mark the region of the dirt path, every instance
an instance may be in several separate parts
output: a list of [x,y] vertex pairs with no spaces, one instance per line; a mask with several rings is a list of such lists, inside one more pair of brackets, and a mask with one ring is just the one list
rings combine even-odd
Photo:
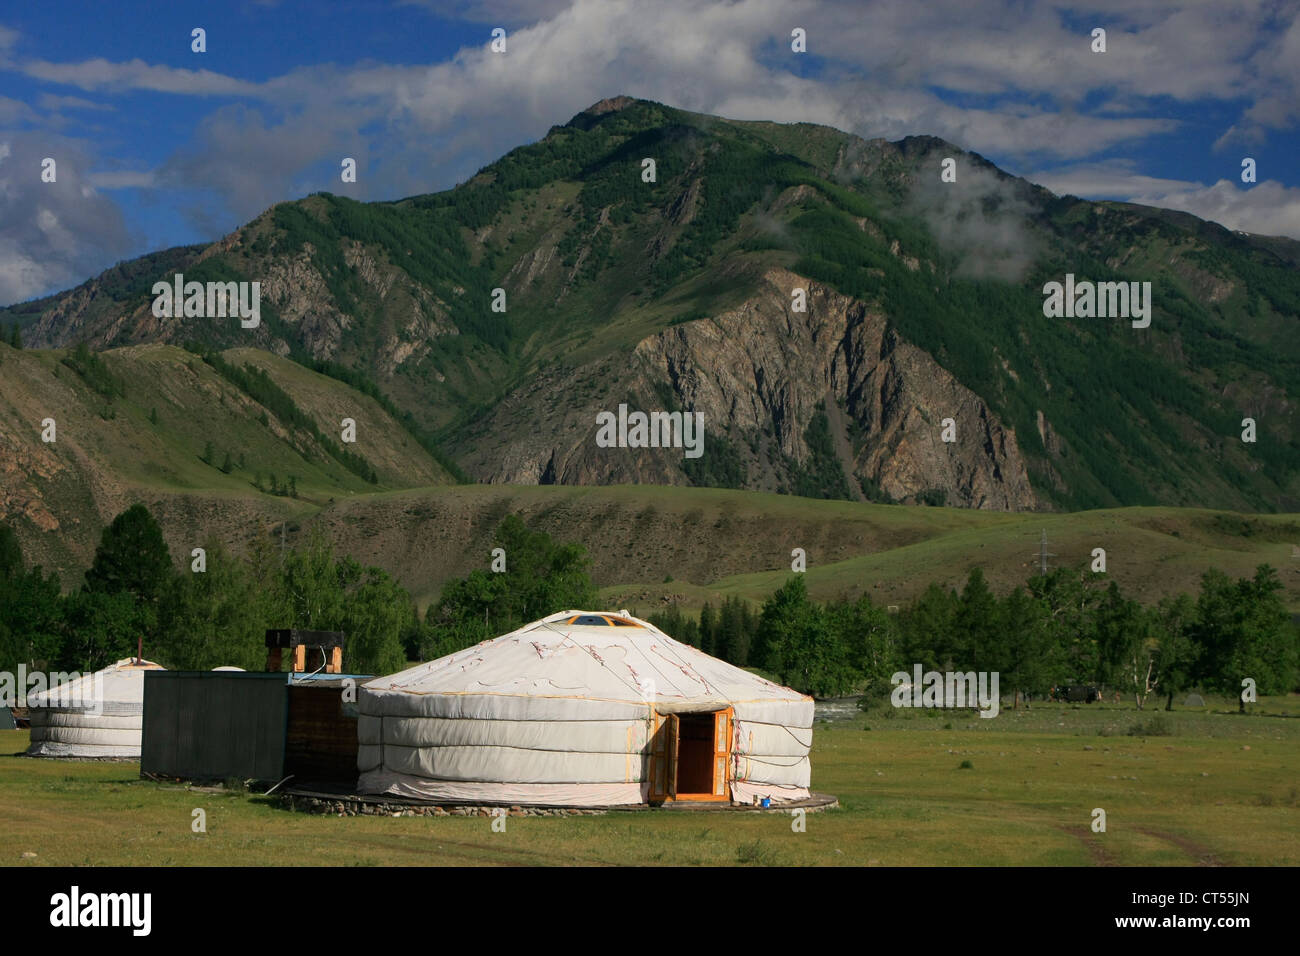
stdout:
[[[1224,865],[1212,850],[1187,838],[1166,832],[1143,827],[1138,827],[1135,831],[1151,837],[1172,844],[1194,859],[1198,866],[1215,867]],[[1112,866],[1121,865],[1107,851],[1094,833],[1086,825],[1077,825],[1073,826],[1057,824],[1058,829],[1078,839],[1089,853],[1092,865],[1099,866]]]
[[1212,850],[1187,838],[1161,831],[1145,828],[1138,828],[1138,832],[1173,844],[1188,855],[1194,858],[1198,866],[1215,867],[1224,865]]
[[1088,826],[1082,825],[1072,825],[1056,824],[1060,830],[1078,839],[1089,853],[1092,865],[1097,866],[1114,866],[1118,863],[1104,848]]

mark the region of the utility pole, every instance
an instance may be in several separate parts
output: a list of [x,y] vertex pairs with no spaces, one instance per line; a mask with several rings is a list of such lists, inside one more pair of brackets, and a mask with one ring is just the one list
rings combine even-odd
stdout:
[[1056,556],[1055,554],[1047,551],[1047,538],[1045,529],[1041,531],[1040,540],[1040,545],[1037,554],[1039,565],[1039,575],[1045,577],[1047,574],[1047,558]]

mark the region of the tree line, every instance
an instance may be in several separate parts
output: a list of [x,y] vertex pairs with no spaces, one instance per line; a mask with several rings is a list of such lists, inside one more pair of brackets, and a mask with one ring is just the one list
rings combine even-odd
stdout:
[[133,505],[107,526],[79,587],[64,594],[57,575],[26,564],[14,530],[0,523],[0,670],[14,672],[20,663],[37,670],[92,671],[135,654],[142,639],[145,657],[172,669],[204,670],[226,665],[261,671],[266,660],[265,630],[292,627],[345,632],[344,669],[354,673],[385,674],[404,669],[409,659],[430,660],[506,632],[559,609],[591,607],[596,601],[585,552],[579,545],[557,543],[510,515],[497,528],[493,542],[501,549],[500,574],[479,570],[445,585],[440,600],[421,618],[408,591],[382,569],[363,566],[348,556],[336,554],[317,530],[300,546],[285,548],[264,528],[243,556],[232,555],[215,539],[204,544],[203,571],[196,570],[192,554],[178,569],[155,519],[144,505]]
[[[820,698],[860,693],[867,699],[886,699],[893,674],[921,665],[924,670],[999,672],[1001,688],[1018,702],[1062,684],[1091,683],[1122,692],[1141,709],[1150,698],[1164,698],[1168,710],[1178,694],[1194,689],[1239,696],[1248,677],[1260,695],[1288,693],[1300,677],[1300,630],[1285,609],[1275,569],[1261,564],[1252,577],[1235,580],[1215,569],[1204,572],[1198,593],[1173,595],[1148,608],[1125,596],[1112,578],[1081,569],[1056,569],[998,597],[975,567],[960,590],[933,584],[895,614],[868,596],[817,603],[809,597],[803,575],[794,575],[757,609],[738,596],[705,605],[696,617],[673,607],[647,617],[668,635],[734,664],[760,670],[785,685]],[[495,530],[489,566],[445,583],[439,598],[421,618],[409,593],[384,571],[335,554],[318,530],[299,546],[287,549],[263,529],[243,557],[230,554],[216,540],[205,545],[205,570],[176,566],[154,518],[143,505],[134,505],[107,526],[80,587],[63,595],[57,576],[26,565],[12,529],[0,524],[0,671],[28,668],[90,671],[135,653],[137,638],[144,639],[145,656],[176,670],[232,665],[257,670],[265,666],[264,630],[287,627],[345,631],[344,669],[354,673],[385,674],[471,646],[557,611],[595,608],[598,601],[585,548],[528,528],[518,516],[508,515]]]
[[233,556],[215,539],[204,544],[203,571],[196,570],[193,556],[179,571],[153,515],[142,505],[134,505],[108,525],[79,587],[63,595],[58,577],[38,566],[27,568],[13,529],[0,524],[0,670],[15,671],[20,662],[30,669],[88,672],[134,655],[141,640],[145,657],[172,669],[204,670],[223,665],[261,671],[266,659],[264,636],[268,628],[292,627],[345,631],[344,669],[356,673],[388,674],[405,667],[403,643],[417,619],[409,594],[387,572],[336,554],[317,531],[301,547],[282,549],[265,529],[254,541],[246,557]]
[[[784,685],[822,698],[859,692],[872,699],[888,697],[892,675],[920,664],[924,670],[999,672],[1001,688],[1018,702],[1027,695],[1042,697],[1054,686],[1079,683],[1100,685],[1121,693],[1142,709],[1150,697],[1162,698],[1170,710],[1177,695],[1195,688],[1240,697],[1245,679],[1253,680],[1257,694],[1280,694],[1295,689],[1300,672],[1300,629],[1287,612],[1275,569],[1261,564],[1252,577],[1234,580],[1215,568],[1204,572],[1197,595],[1182,593],[1148,608],[1125,596],[1115,580],[1081,569],[1057,569],[999,597],[992,592],[979,568],[972,569],[961,591],[932,584],[896,614],[865,596],[819,603],[810,599],[802,576],[796,575],[769,597],[758,614],[740,613],[731,597],[722,608],[733,608],[728,618],[707,604],[695,622],[674,609],[648,618],[658,627],[737,665],[762,669]],[[723,619],[743,633],[723,636]]]
[[[865,596],[819,603],[809,598],[803,576],[795,575],[756,609],[738,596],[705,605],[696,617],[674,607],[647,615],[647,620],[671,636],[736,665],[762,670],[783,684],[821,698],[858,693],[881,700],[889,694],[892,674],[921,664],[926,671],[999,671],[1001,687],[1019,699],[1045,696],[1054,685],[1094,683],[1124,693],[1141,709],[1151,697],[1163,697],[1169,710],[1176,695],[1195,688],[1239,696],[1243,678],[1252,678],[1259,694],[1282,694],[1294,688],[1300,675],[1300,632],[1286,611],[1276,570],[1262,564],[1252,577],[1234,581],[1218,569],[1205,572],[1196,595],[1178,594],[1148,608],[1125,596],[1114,579],[1083,569],[1056,569],[998,597],[990,589],[980,569],[972,569],[961,591],[932,584],[896,614]],[[511,515],[498,527],[494,542],[508,558],[500,571],[478,570],[445,584],[440,601],[429,610],[412,656],[429,659],[502,634],[553,611],[595,607],[596,593],[588,577],[589,559],[579,545],[557,543]]]

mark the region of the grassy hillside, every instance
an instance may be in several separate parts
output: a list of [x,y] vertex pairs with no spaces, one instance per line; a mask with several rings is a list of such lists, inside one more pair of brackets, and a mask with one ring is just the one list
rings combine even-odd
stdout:
[[[139,345],[81,356],[70,350],[17,351],[0,345],[0,491],[31,562],[73,571],[87,565],[101,526],[134,501],[144,501],[159,513],[173,543],[186,551],[205,533],[244,541],[262,523],[275,523],[286,515],[303,514],[345,496],[449,481],[448,476],[412,436],[374,401],[338,382],[271,355],[230,352],[223,357],[228,367],[241,368],[246,362],[272,373],[281,401],[270,408],[195,354],[171,346]],[[354,418],[358,441],[345,446],[340,440],[340,419]],[[55,419],[55,442],[42,442],[42,421]]]
[[[0,349],[0,494],[31,562],[59,569],[70,583],[86,568],[103,524],[132,503],[142,500],[157,514],[175,556],[212,534],[242,551],[257,534],[282,530],[291,543],[319,526],[341,551],[393,572],[422,604],[434,599],[445,581],[486,565],[496,524],[511,512],[556,538],[586,546],[607,604],[648,612],[674,602],[691,609],[728,594],[760,601],[788,577],[793,548],[805,549],[810,593],[821,599],[868,592],[880,603],[903,603],[932,581],[956,585],[978,564],[995,587],[1009,588],[1033,572],[1040,532],[1047,531],[1052,564],[1083,564],[1096,546],[1106,548],[1109,570],[1127,592],[1150,602],[1174,590],[1192,590],[1208,566],[1244,577],[1263,561],[1279,568],[1290,606],[1300,609],[1300,519],[1293,515],[1249,515],[1188,509],[1145,508],[1035,515],[814,500],[785,495],[685,487],[454,486],[418,440],[376,402],[336,380],[260,350],[232,349],[210,360],[170,346],[141,345],[78,357],[77,352]],[[358,442],[345,446],[338,437],[342,418],[355,419]],[[40,442],[41,421],[56,420],[57,442]]]
[[[971,567],[980,567],[995,590],[1010,589],[1037,572],[1041,531],[1048,534],[1049,567],[1091,565],[1093,548],[1106,550],[1107,570],[1126,592],[1149,604],[1177,592],[1194,592],[1201,575],[1212,566],[1238,577],[1249,577],[1262,562],[1279,569],[1289,607],[1300,612],[1300,560],[1293,551],[1300,545],[1300,519],[1295,516],[1245,516],[1233,513],[1159,508],[1134,508],[1058,515],[1014,516],[1009,520],[939,532],[909,545],[845,559],[816,562],[810,549],[806,583],[810,594],[822,600],[869,592],[876,603],[904,605],[931,581],[960,590]],[[682,605],[691,607],[732,594],[759,602],[789,578],[788,562],[783,569],[725,576],[706,586],[681,587]],[[637,599],[647,589],[610,587],[604,592],[610,605]]]
[[789,578],[792,548],[803,547],[808,557],[807,586],[816,599],[869,592],[877,603],[904,603],[933,581],[960,586],[971,567],[981,566],[994,589],[1010,588],[1034,573],[1041,530],[1047,530],[1052,566],[1089,563],[1093,547],[1106,548],[1109,572],[1128,594],[1150,604],[1173,591],[1195,592],[1202,572],[1213,565],[1235,576],[1248,576],[1265,561],[1279,570],[1288,606],[1300,612],[1300,561],[1292,553],[1300,543],[1300,517],[1157,508],[1140,508],[1061,515],[1011,515],[955,509],[834,502],[741,491],[633,486],[591,488],[470,485],[353,496],[302,517],[290,541],[318,525],[343,550],[394,573],[422,605],[436,598],[443,581],[489,565],[492,533],[503,516],[513,513],[557,539],[582,543],[593,560],[592,573],[606,606],[647,613],[673,603],[692,609],[731,593],[759,602]]

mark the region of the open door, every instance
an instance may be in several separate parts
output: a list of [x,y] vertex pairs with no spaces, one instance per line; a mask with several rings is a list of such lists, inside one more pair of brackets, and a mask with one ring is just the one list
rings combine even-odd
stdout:
[[733,731],[733,710],[728,708],[718,711],[663,715],[656,713],[649,751],[648,769],[650,802],[683,801],[726,801],[730,799],[731,746]]
[[717,798],[729,799],[729,778],[732,732],[732,722],[733,712],[732,708],[714,713],[715,723],[713,762],[714,767],[713,778],[713,795]]
[[661,802],[675,798],[677,786],[677,760],[680,725],[676,714],[663,715],[656,712],[654,716],[654,726],[651,742],[648,772],[650,781],[649,798],[650,802]]
[[680,722],[677,714],[667,715],[664,729],[665,730],[667,793],[669,799],[675,799],[678,791],[680,736]]

